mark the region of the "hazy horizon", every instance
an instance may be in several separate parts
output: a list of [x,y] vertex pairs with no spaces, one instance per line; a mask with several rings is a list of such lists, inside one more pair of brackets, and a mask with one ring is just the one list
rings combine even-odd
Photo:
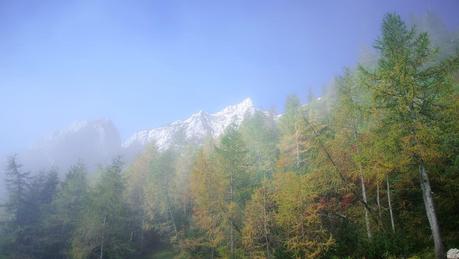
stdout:
[[342,0],[313,2],[301,0],[166,1],[148,0],[125,1],[117,0],[24,1],[0,0],[0,205],[0,258],[44,259],[51,258],[100,259],[123,258],[234,258],[459,258],[459,215],[453,211],[459,207],[459,42],[459,0],[392,0],[386,1]]
[[455,13],[459,6],[458,1],[442,1],[440,5],[433,1],[395,1],[372,3],[364,1],[352,1],[328,2],[320,5],[298,1],[278,4],[274,1],[250,2],[242,1],[220,2],[200,1],[194,4],[183,1],[151,2],[145,1],[127,3],[107,1],[81,1],[61,3],[52,1],[29,3],[18,1],[1,1],[0,6],[0,56],[1,119],[3,126],[0,130],[0,153],[20,152],[57,130],[65,128],[75,121],[108,118],[114,122],[123,140],[138,130],[157,127],[185,118],[200,110],[214,113],[249,96],[259,108],[282,110],[285,99],[289,94],[295,94],[304,100],[310,90],[318,97],[326,85],[347,66],[353,67],[366,50],[370,49],[380,32],[381,20],[385,13],[395,11],[408,21],[431,13],[439,18],[450,31],[459,28],[459,18]]

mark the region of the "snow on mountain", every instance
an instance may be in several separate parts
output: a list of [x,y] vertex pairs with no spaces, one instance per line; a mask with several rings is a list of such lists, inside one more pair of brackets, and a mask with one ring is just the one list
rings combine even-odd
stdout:
[[79,162],[84,163],[91,171],[99,165],[108,165],[116,156],[121,155],[124,161],[128,163],[138,154],[142,151],[146,144],[154,142],[160,151],[164,150],[173,145],[179,145],[188,143],[201,144],[208,137],[218,138],[230,124],[234,123],[238,127],[245,117],[255,112],[255,108],[251,100],[247,98],[238,104],[226,107],[221,111],[211,114],[201,111],[192,115],[186,119],[173,122],[166,126],[137,132],[122,144],[119,132],[113,123],[107,119],[102,119],[90,121],[79,121],[62,130],[57,131],[53,134],[39,142],[31,148],[19,153],[19,161],[24,165],[24,169],[35,171],[44,170],[54,167],[63,173],[71,166]]
[[195,143],[199,143],[207,137],[217,137],[221,135],[228,126],[234,123],[238,127],[246,116],[253,114],[256,110],[250,98],[246,98],[241,103],[226,107],[221,111],[211,114],[201,111],[182,121],[176,121],[164,127],[157,128],[139,131],[127,139],[123,144],[123,148],[136,152],[140,151],[147,143],[155,143],[159,150],[163,150],[168,148],[178,139],[182,139],[188,142]]
[[[201,111],[184,120],[180,120],[163,127],[140,131],[134,134],[122,144],[119,132],[113,123],[107,119],[103,119],[88,121],[77,121],[65,129],[57,131],[49,137],[43,139],[31,148],[19,153],[18,158],[24,170],[35,172],[56,168],[60,173],[64,173],[72,166],[81,161],[91,172],[100,165],[108,165],[117,155],[122,155],[123,160],[128,164],[138,154],[142,151],[146,144],[154,142],[160,151],[164,150],[172,145],[188,143],[201,144],[208,137],[216,138],[222,135],[225,129],[232,124],[239,126],[247,115],[252,115],[256,110],[251,99],[247,98],[238,104],[229,106],[218,112],[211,114]],[[2,171],[0,171],[0,201],[3,195],[2,191],[4,187]],[[2,166],[6,165],[6,156],[0,156]]]

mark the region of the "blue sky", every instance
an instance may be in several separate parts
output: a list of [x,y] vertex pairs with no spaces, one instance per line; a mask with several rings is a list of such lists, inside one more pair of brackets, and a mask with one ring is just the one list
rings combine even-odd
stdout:
[[119,129],[123,138],[140,129],[160,126],[172,121],[188,117],[191,113],[201,110],[213,112],[250,96],[258,107],[281,110],[286,96],[293,93],[305,99],[310,88],[319,96],[321,89],[346,67],[355,65],[363,50],[372,45],[379,33],[382,18],[386,12],[398,12],[406,20],[431,12],[440,17],[449,29],[459,29],[459,1],[416,1],[412,0],[396,1],[278,1],[264,0],[192,1],[188,0],[112,1],[89,0],[75,1],[45,1],[0,0],[0,152],[13,152],[29,146],[41,138],[77,120],[104,118],[111,118]]

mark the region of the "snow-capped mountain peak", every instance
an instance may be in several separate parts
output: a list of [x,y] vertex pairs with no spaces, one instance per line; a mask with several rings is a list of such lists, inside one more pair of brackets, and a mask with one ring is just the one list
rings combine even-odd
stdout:
[[239,126],[247,115],[252,115],[256,110],[251,99],[247,98],[238,104],[229,106],[215,113],[209,113],[202,111],[193,114],[185,120],[179,120],[162,127],[138,131],[122,143],[117,129],[111,120],[105,119],[77,121],[68,127],[58,131],[43,139],[31,148],[20,153],[26,169],[45,169],[51,167],[56,167],[64,171],[79,161],[83,162],[91,170],[100,165],[108,164],[116,155],[122,155],[124,160],[128,162],[141,152],[147,144],[154,143],[161,152],[171,146],[178,146],[184,144],[202,144],[206,138],[216,138],[222,135],[227,127],[232,124]]
[[213,114],[216,116],[227,115],[235,115],[246,114],[244,113],[255,108],[254,107],[252,100],[249,98],[247,98],[238,104],[229,106],[225,108],[221,111]]
[[247,98],[238,104],[229,106],[218,112],[210,114],[202,111],[192,114],[188,119],[176,121],[164,127],[156,128],[140,131],[135,133],[123,143],[123,147],[132,152],[139,152],[147,143],[155,143],[159,150],[166,149],[179,140],[184,140],[193,143],[199,143],[208,137],[217,137],[221,135],[228,126],[234,123],[238,127],[246,116],[255,113],[255,108],[251,99]]

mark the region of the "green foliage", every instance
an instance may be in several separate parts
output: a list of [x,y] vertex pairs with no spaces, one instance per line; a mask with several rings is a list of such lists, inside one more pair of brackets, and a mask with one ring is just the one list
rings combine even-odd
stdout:
[[124,181],[121,172],[121,164],[120,160],[114,160],[112,165],[104,169],[98,181],[93,189],[88,193],[90,198],[82,212],[81,221],[74,233],[72,241],[72,245],[70,254],[72,258],[91,258],[101,255],[110,258],[124,258],[131,252],[130,245],[129,232],[127,227],[129,222],[129,213],[127,205],[123,199]]
[[202,147],[189,143],[183,131],[176,132],[176,142],[166,151],[150,146],[124,169],[119,159],[101,170],[94,184],[88,183],[86,170],[82,164],[72,167],[61,183],[55,170],[33,176],[23,171],[15,156],[10,158],[6,172],[9,198],[0,217],[0,258],[275,258],[433,258],[432,238],[417,171],[419,165],[425,165],[429,176],[444,242],[448,248],[459,246],[459,217],[455,211],[459,206],[459,96],[458,55],[452,53],[453,43],[443,43],[434,37],[435,46],[447,46],[445,51],[431,47],[431,36],[406,25],[397,14],[388,14],[383,21],[382,34],[376,44],[379,55],[376,61],[358,69],[347,69],[336,79],[324,98],[315,100],[310,93],[308,103],[303,105],[295,95],[287,99],[284,114],[278,118],[272,114],[257,112],[246,117],[239,128],[231,125],[219,139],[209,139]]

